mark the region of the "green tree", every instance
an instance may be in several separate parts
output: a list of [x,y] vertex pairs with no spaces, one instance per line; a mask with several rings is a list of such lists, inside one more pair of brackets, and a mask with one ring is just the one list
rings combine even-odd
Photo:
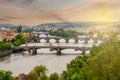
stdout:
[[0,50],[7,50],[11,48],[11,44],[7,42],[6,43],[2,42],[0,42]]
[[61,76],[62,80],[87,80],[86,77],[86,76],[83,70],[83,65],[87,60],[90,56],[89,55],[86,55],[82,56],[78,56],[74,59],[68,64],[67,65],[67,71],[63,71],[62,75]]
[[[74,59],[68,64],[67,65],[67,70],[63,72],[61,76],[61,80],[120,80],[120,79],[119,75],[120,76],[119,72],[120,68],[120,58],[119,60],[120,54],[120,40],[119,42],[116,38],[115,42],[105,42],[99,45],[100,46],[95,46],[95,44],[91,50],[90,49],[90,54],[82,55],[84,56],[79,56]],[[114,40],[113,38],[109,40]]]
[[49,80],[59,80],[59,73],[58,75],[55,71],[55,73],[52,73],[49,78]]
[[42,65],[37,65],[39,66],[35,66],[31,72],[29,74],[35,78],[38,78],[35,80],[44,80],[42,79],[47,80],[48,80],[48,78],[46,74],[47,68],[46,67]]
[[21,42],[18,38],[13,44],[14,46],[18,46],[21,45]]
[[120,45],[115,45],[117,46],[109,46],[104,50],[100,52],[93,57],[89,58],[86,63],[85,63],[83,68],[87,77],[87,80],[120,80],[120,72],[119,74],[120,70],[120,58],[119,60],[120,54],[120,48],[119,50]]
[[66,30],[68,31],[62,30],[49,30],[49,34],[51,35],[63,37],[77,37],[79,33],[75,31],[71,30]]
[[10,71],[0,70],[0,80],[14,80],[13,75],[12,77],[12,72]]

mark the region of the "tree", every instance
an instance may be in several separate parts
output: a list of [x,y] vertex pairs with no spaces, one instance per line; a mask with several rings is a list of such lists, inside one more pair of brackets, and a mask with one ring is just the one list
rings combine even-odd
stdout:
[[[120,80],[120,58],[119,60],[120,54],[120,42],[116,40],[114,41],[116,42],[108,43],[110,42],[105,42],[103,43],[98,46],[93,46],[93,47],[90,52],[90,54],[82,55],[84,56],[79,56],[74,59],[68,64],[67,65],[67,70],[62,72],[61,79],[64,80]],[[113,40],[112,38],[111,40]]]
[[89,58],[87,62],[85,63],[83,68],[87,77],[87,80],[120,80],[120,72],[119,74],[120,70],[120,58],[119,60],[120,54],[120,48],[119,50],[120,45],[115,45],[117,46],[109,46],[104,50],[100,52],[97,54],[96,55],[96,56]]
[[39,66],[35,66],[31,72],[29,74],[35,78],[38,78],[35,80],[43,80],[44,77],[44,80],[46,79],[47,80],[48,78],[46,74],[47,68],[46,67],[42,65],[37,65]]
[[12,77],[12,72],[10,71],[0,70],[0,80],[14,80],[13,75]]
[[49,34],[51,35],[63,37],[77,37],[79,33],[75,31],[71,30],[66,30],[68,31],[62,30],[49,30]]
[[86,55],[82,56],[78,56],[74,59],[68,64],[67,65],[67,71],[63,71],[62,75],[61,76],[62,80],[87,80],[86,77],[86,76],[83,70],[83,65],[87,60],[90,56],[89,55]]
[[59,75],[55,72],[56,73],[52,73],[49,78],[49,80],[59,80]]
[[7,42],[6,43],[2,42],[0,42],[0,50],[7,50],[11,48],[11,44]]
[[18,39],[12,44],[15,46],[19,46],[21,43],[22,42]]
[[27,75],[23,73],[21,74],[20,74],[14,79],[17,80],[37,80],[37,79],[30,75]]

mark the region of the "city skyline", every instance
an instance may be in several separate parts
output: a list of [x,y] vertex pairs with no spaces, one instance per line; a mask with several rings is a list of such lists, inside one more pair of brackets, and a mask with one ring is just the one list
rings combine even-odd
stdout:
[[87,21],[104,22],[119,22],[120,20],[120,15],[119,17],[120,9],[120,1],[118,0],[91,0],[93,1],[89,0],[0,0],[0,23],[4,23],[21,24],[34,25],[36,24],[52,22],[69,22],[67,21],[73,22],[77,21],[83,22]]

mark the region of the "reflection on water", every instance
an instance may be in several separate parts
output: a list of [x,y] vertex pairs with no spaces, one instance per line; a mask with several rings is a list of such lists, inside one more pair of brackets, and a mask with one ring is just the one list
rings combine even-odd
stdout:
[[4,56],[0,58],[0,62],[2,62],[6,60],[8,60],[12,57],[9,57],[12,55],[6,55],[8,56]]
[[1,64],[2,62],[5,63],[9,63],[13,61],[16,61],[23,58],[31,56],[31,54],[27,54],[24,52],[22,53],[17,53],[5,56],[6,57],[1,57],[0,60]]

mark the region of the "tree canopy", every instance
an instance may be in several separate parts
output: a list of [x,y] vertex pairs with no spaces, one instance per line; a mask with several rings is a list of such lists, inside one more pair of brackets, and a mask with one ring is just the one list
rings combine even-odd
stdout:
[[49,33],[51,35],[62,37],[77,37],[79,33],[75,31],[71,30],[66,30],[68,31],[62,30],[50,30]]

